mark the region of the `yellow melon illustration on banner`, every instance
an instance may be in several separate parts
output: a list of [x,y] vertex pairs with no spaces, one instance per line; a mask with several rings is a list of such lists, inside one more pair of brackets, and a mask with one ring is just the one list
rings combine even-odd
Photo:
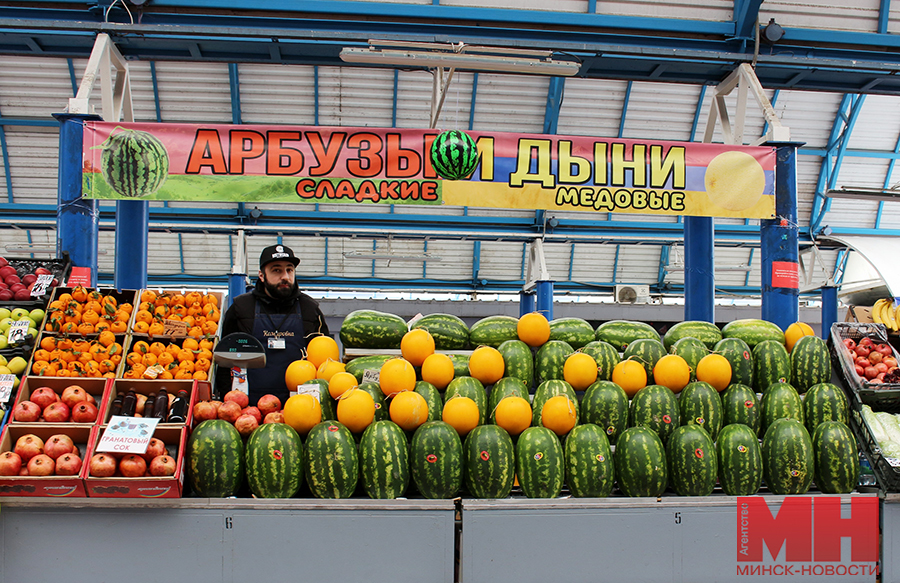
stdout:
[[707,166],[704,181],[707,195],[711,202],[726,210],[735,211],[742,211],[755,206],[763,194],[766,180],[764,170],[754,157],[742,151],[726,151],[716,156]]

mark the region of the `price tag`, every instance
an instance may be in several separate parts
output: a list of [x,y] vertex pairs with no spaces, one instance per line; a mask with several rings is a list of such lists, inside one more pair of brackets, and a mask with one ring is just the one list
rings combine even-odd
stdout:
[[363,371],[362,382],[371,382],[380,383],[380,371],[373,369],[367,369]]
[[108,427],[103,433],[96,448],[96,452],[108,452],[141,454],[145,453],[160,419],[156,418],[138,418],[122,416],[112,416],[109,421]]
[[900,459],[895,458],[885,457],[884,459],[886,460],[891,467],[896,467],[900,466]]
[[316,399],[316,401],[320,401],[320,394],[321,388],[319,384],[309,383],[311,384],[298,385],[296,394],[303,395],[309,395]]
[[4,374],[0,376],[0,404],[4,404],[9,401],[13,388],[15,382],[16,376],[12,374]]
[[423,317],[423,313],[418,313],[408,321],[408,330],[412,330],[415,323]]
[[7,340],[10,345],[19,343],[26,339],[28,329],[32,322],[23,320],[13,322],[8,331],[8,336]]
[[163,335],[174,336],[186,336],[189,328],[186,322],[175,320],[166,319],[164,322],[164,328]]
[[43,274],[39,275],[31,291],[31,297],[39,297],[45,295],[49,286],[52,282],[53,278],[53,274]]

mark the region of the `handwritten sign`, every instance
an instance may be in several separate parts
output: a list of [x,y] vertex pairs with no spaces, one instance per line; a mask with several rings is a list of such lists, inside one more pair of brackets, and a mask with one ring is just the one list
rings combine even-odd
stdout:
[[308,383],[310,384],[298,385],[296,394],[303,395],[311,395],[318,403],[320,400],[320,393],[321,389],[320,385],[312,383]]
[[4,374],[0,376],[0,404],[5,404],[9,401],[16,378],[16,376],[12,374]]
[[39,275],[30,293],[31,297],[39,297],[45,295],[49,286],[52,282],[53,278],[53,274],[43,274]]
[[142,454],[146,452],[160,418],[139,418],[120,416],[112,416],[106,429],[100,439],[96,448],[96,452],[109,452]]
[[33,323],[29,320],[20,320],[12,323],[8,331],[8,335],[7,340],[10,345],[16,344],[25,340],[27,335],[28,329]]
[[367,369],[363,371],[362,382],[371,382],[380,383],[380,371],[373,369]]
[[188,331],[188,326],[186,322],[176,320],[166,319],[164,322],[164,330],[163,335],[176,336],[186,336]]

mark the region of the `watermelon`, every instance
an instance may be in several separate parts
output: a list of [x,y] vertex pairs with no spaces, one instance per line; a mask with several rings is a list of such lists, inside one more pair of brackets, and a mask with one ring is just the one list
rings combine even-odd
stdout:
[[344,348],[398,349],[403,336],[408,332],[407,323],[397,315],[371,310],[356,310],[347,315],[342,324],[339,335]]
[[301,438],[291,426],[283,423],[268,423],[259,426],[248,438],[245,449],[246,474],[249,487],[254,496],[258,498],[291,498],[296,494],[302,484],[304,467]]
[[703,342],[693,337],[684,337],[675,342],[669,350],[670,353],[680,356],[686,361],[691,370],[691,381],[696,380],[696,369],[699,362],[702,358],[709,354],[709,350]]
[[159,139],[147,132],[129,129],[117,128],[119,132],[109,136],[102,145],[101,170],[103,178],[114,191],[123,197],[132,198],[144,197],[156,191],[168,177],[169,157],[165,147]]
[[638,391],[632,399],[629,411],[629,427],[635,427],[642,426],[650,429],[658,435],[664,444],[672,433],[680,424],[680,414],[678,402],[673,392],[666,387],[659,385],[648,385]]
[[535,392],[532,404],[533,417],[532,426],[541,426],[541,415],[544,404],[551,398],[558,395],[565,395],[574,405],[577,419],[580,413],[579,403],[575,392],[571,385],[566,381],[553,379],[544,382],[539,385]]
[[310,430],[305,443],[305,477],[313,495],[318,498],[349,498],[353,493],[357,485],[359,470],[357,447],[353,434],[345,426],[335,421],[326,421],[316,425]]
[[565,462],[563,449],[557,436],[549,429],[542,427],[531,427],[521,433],[516,445],[516,475],[526,497],[531,498],[556,498],[560,493],[563,485],[565,474]]
[[626,360],[632,357],[643,365],[649,379],[653,379],[653,370],[658,360],[668,353],[662,343],[656,340],[648,339],[636,339],[627,346],[621,359]]
[[468,327],[462,319],[454,315],[437,313],[424,316],[412,324],[410,329],[422,328],[428,331],[434,339],[436,350],[452,350],[465,349],[469,342],[469,332]]
[[714,348],[715,352],[722,355],[729,361],[732,371],[731,383],[735,383],[749,386],[753,386],[754,363],[750,347],[742,340],[738,338],[725,338],[718,342]]
[[498,350],[503,357],[505,368],[505,375],[508,377],[515,377],[519,379],[530,389],[534,383],[534,358],[530,346],[519,340],[507,340],[498,346]]
[[428,409],[428,414],[427,421],[441,420],[443,401],[441,394],[434,385],[425,381],[418,381],[413,391],[423,396],[426,402]]
[[322,421],[331,420],[336,420],[337,418],[336,412],[337,408],[336,400],[332,398],[328,389],[328,382],[323,379],[313,379],[306,382],[305,385],[316,384],[319,386],[319,400],[322,413]]
[[645,427],[631,427],[623,432],[616,445],[614,462],[618,486],[624,495],[631,497],[658,497],[662,495],[667,485],[667,464],[664,446],[657,433]]
[[186,445],[185,456],[189,481],[194,491],[201,497],[220,498],[235,496],[240,488],[245,472],[245,463],[243,442],[239,433],[231,423],[219,419],[202,421],[193,431]]
[[761,426],[761,413],[758,399],[756,394],[749,386],[738,384],[731,384],[721,395],[723,410],[723,422],[724,426],[737,423],[747,425],[755,434],[759,434]]
[[379,421],[389,419],[389,406],[386,400],[384,393],[381,389],[379,384],[375,382],[370,381],[359,384],[358,388],[370,394],[373,398],[375,405],[375,416],[373,421]]
[[713,350],[714,346],[722,339],[722,332],[715,324],[703,321],[684,321],[674,325],[668,329],[663,338],[663,343],[667,351],[671,351],[672,346],[680,339],[690,337],[700,340],[708,350]]
[[659,333],[653,327],[648,324],[640,322],[620,320],[612,320],[599,325],[595,331],[595,339],[609,343],[615,348],[620,351],[624,351],[631,342],[640,338],[646,338],[661,341]]
[[469,376],[468,363],[469,355],[448,354],[447,356],[451,359],[454,367],[454,377]]
[[811,386],[829,381],[831,377],[831,361],[829,351],[824,340],[815,336],[802,336],[794,345],[790,353],[791,371],[791,381],[801,395],[805,393]]
[[757,493],[761,484],[763,471],[762,466],[762,454],[756,432],[751,428],[743,424],[736,423],[727,425],[721,430],[716,445],[719,470],[719,480],[724,493],[730,496],[751,496]]
[[520,379],[513,377],[503,377],[493,385],[489,394],[488,407],[491,423],[495,422],[495,411],[497,406],[502,399],[508,396],[517,396],[529,401],[529,393],[527,389]]
[[684,496],[707,496],[711,494],[716,485],[718,465],[715,446],[709,434],[699,425],[682,425],[674,430],[666,446],[666,456],[669,482],[677,494]]
[[549,322],[550,328],[550,340],[560,340],[566,342],[575,349],[581,348],[594,340],[594,329],[585,319],[574,317],[568,318],[560,318],[554,319]]
[[566,342],[557,340],[550,340],[539,348],[535,356],[535,379],[537,383],[541,383],[547,380],[564,378],[563,370],[566,359],[574,352],[573,348]]
[[620,360],[619,351],[609,343],[600,341],[593,341],[584,346],[581,351],[593,358],[597,364],[598,368],[598,380],[603,380],[607,381],[611,380],[612,373],[615,366]]
[[371,423],[363,432],[359,448],[359,472],[365,492],[371,499],[394,499],[404,495],[408,486],[410,476],[408,442],[402,429],[391,421],[383,420]]
[[822,492],[830,494],[840,494],[852,492],[856,487],[859,479],[860,467],[857,442],[847,425],[839,421],[823,421],[816,429],[812,439],[813,449],[815,460],[815,484]]
[[814,473],[814,456],[811,438],[802,423],[794,419],[777,419],[765,434],[762,446],[763,474],[767,486],[772,493],[780,495],[797,494],[806,494],[811,484]]
[[514,483],[516,465],[514,445],[508,433],[501,427],[494,425],[481,425],[471,430],[466,437],[464,445],[465,480],[467,489],[472,496],[479,498],[505,498],[509,496]]
[[725,325],[722,329],[723,338],[739,338],[746,342],[752,350],[760,343],[766,340],[772,340],[780,343],[784,346],[785,340],[783,331],[774,323],[759,319],[743,319],[733,321]]
[[390,355],[372,355],[354,358],[345,364],[345,371],[353,374],[356,378],[358,383],[362,383],[365,370],[372,370],[379,372],[384,363],[396,356]]
[[783,344],[773,340],[764,340],[753,348],[752,353],[754,364],[754,387],[758,392],[765,393],[770,385],[779,382],[791,382],[791,363],[789,354]]
[[685,387],[678,398],[680,417],[682,425],[697,425],[703,427],[707,432],[710,438],[715,441],[724,422],[724,413],[720,395],[712,385],[702,381],[695,381]]
[[432,166],[440,177],[447,180],[461,180],[466,178],[474,172],[480,159],[476,143],[471,136],[460,130],[447,130],[439,134],[432,143],[430,150],[430,158]]
[[487,417],[487,394],[483,385],[479,380],[469,376],[461,376],[453,379],[447,387],[444,394],[444,404],[453,397],[458,395],[472,399],[478,407],[479,411],[479,425],[483,425]]
[[803,399],[803,406],[805,425],[810,435],[814,435],[816,429],[819,424],[828,421],[838,421],[845,424],[849,424],[849,404],[843,389],[831,383],[820,383],[810,387]]
[[586,424],[590,423],[599,426],[605,433],[610,444],[615,445],[619,436],[628,426],[628,414],[629,402],[627,394],[619,385],[610,381],[597,381],[586,389],[581,402],[581,421]]
[[420,425],[416,430],[411,441],[409,460],[411,477],[419,492],[427,499],[448,499],[456,497],[462,481],[463,455],[462,443],[456,429],[442,421],[431,421]]
[[497,315],[499,316],[490,316],[482,319],[473,324],[469,331],[469,340],[472,346],[477,347],[483,345],[491,346],[495,348],[499,347],[502,343],[508,340],[518,340],[518,335],[517,328],[518,318],[507,316]]
[[799,395],[794,387],[787,383],[774,383],[763,396],[760,404],[761,416],[761,433],[764,438],[768,430],[778,419],[793,419],[802,423],[804,422],[802,402]]
[[565,458],[566,482],[573,497],[610,497],[614,484],[614,462],[609,442],[605,430],[591,423],[574,427],[566,437],[564,450]]

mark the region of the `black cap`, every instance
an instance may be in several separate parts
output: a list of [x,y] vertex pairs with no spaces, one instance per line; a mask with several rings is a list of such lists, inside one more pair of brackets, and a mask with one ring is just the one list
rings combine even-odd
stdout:
[[266,264],[275,261],[287,261],[292,263],[295,267],[299,264],[300,260],[294,256],[293,252],[289,247],[282,245],[275,245],[264,248],[261,253],[259,263],[259,268],[263,269]]

